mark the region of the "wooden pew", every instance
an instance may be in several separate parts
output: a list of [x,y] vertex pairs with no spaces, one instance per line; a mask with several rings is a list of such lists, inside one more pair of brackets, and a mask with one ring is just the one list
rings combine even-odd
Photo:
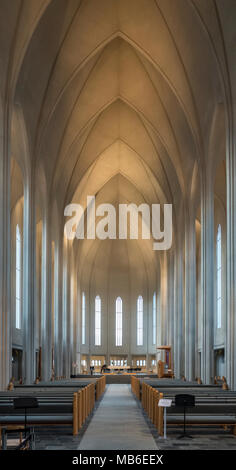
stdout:
[[[183,423],[183,416],[182,411],[175,407],[174,403],[175,395],[181,393],[191,393],[195,395],[196,407],[189,411],[187,417],[187,423],[193,425],[224,426],[232,426],[234,435],[236,435],[236,393],[229,391],[217,386],[205,386],[195,383],[187,384],[187,387],[182,385],[178,380],[175,385],[172,381],[165,382],[156,381],[156,386],[153,386],[154,381],[135,379],[132,384],[132,392],[141,399],[142,405],[151,420],[158,430],[159,435],[163,435],[163,408],[158,407],[158,402],[162,397],[173,399],[173,406],[167,410],[167,424],[172,425],[178,425]],[[164,386],[159,386],[161,382]],[[151,381],[152,385],[149,384]]]
[[[86,385],[80,383],[80,388],[73,383],[71,387],[71,382],[66,385],[52,385],[41,385],[23,386],[17,387],[12,391],[0,393],[0,426],[18,424],[24,423],[24,414],[13,409],[13,401],[14,397],[18,397],[24,395],[32,395],[37,397],[39,402],[39,408],[28,416],[28,422],[33,425],[49,425],[70,424],[73,428],[73,434],[76,435],[93,409],[95,404],[95,396],[97,392],[99,397],[103,393],[105,386],[105,378],[101,378]],[[96,384],[98,391],[96,392]]]

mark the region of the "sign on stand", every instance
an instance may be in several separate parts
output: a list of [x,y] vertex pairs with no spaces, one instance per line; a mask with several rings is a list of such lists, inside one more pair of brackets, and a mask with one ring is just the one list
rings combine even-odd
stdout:
[[159,408],[160,407],[163,407],[164,409],[164,438],[165,440],[167,436],[166,433],[166,408],[171,407],[172,403],[172,399],[160,399],[158,403]]

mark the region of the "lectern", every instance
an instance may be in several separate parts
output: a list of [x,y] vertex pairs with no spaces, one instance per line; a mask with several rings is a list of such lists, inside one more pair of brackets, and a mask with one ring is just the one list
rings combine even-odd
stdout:
[[171,354],[171,346],[158,346],[157,349],[163,351],[165,357],[164,361],[159,360],[157,365],[157,369],[158,377],[160,378],[167,377],[165,378],[172,377],[173,377],[172,363]]

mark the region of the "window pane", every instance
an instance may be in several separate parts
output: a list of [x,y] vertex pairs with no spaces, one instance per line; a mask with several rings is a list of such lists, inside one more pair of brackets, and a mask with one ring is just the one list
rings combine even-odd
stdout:
[[99,296],[96,296],[95,301],[95,345],[101,345],[101,300]]
[[18,299],[16,299],[16,328],[19,329],[21,328],[20,313],[21,313],[20,310],[20,300]]
[[216,298],[217,328],[221,328],[222,306],[222,276],[221,255],[222,248],[221,243],[221,225],[219,225],[217,231],[216,250]]
[[119,296],[116,300],[116,346],[122,346],[122,300]]
[[15,325],[17,329],[21,329],[21,273],[21,236],[19,227],[17,224],[16,229],[16,258],[15,285],[15,296],[16,300],[15,309]]
[[82,344],[85,344],[86,338],[86,314],[85,297],[85,293],[82,293]]
[[137,302],[137,345],[139,346],[143,345],[143,300],[142,296],[139,296]]
[[157,316],[156,307],[156,293],[154,293],[153,298],[153,345],[157,344],[156,343],[156,314]]
[[21,274],[20,270],[17,269],[16,272],[16,298],[19,299],[21,298],[21,293],[20,284],[21,278]]
[[21,242],[18,240],[16,240],[16,269],[21,269]]

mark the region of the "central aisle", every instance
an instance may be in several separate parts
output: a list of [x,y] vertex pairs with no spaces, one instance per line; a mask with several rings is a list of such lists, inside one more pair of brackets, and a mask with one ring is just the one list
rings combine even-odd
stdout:
[[78,448],[80,450],[151,450],[158,449],[149,428],[135,399],[132,394],[130,385],[124,384],[112,384],[107,385],[105,394],[88,427],[82,439]]

